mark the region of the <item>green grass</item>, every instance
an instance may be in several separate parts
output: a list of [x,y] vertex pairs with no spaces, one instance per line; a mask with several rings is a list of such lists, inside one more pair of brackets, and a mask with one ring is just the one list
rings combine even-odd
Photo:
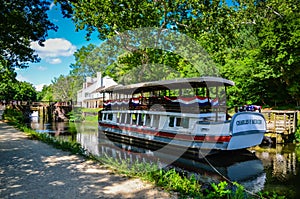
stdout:
[[100,108],[75,108],[75,109],[71,111],[68,115],[69,115],[69,121],[72,122],[97,122],[98,120],[98,115],[89,115],[84,113],[92,113],[94,114],[101,110]]
[[84,116],[84,121],[87,122],[98,122],[98,116],[86,116],[85,118]]
[[87,112],[94,113],[98,112],[103,108],[82,108],[82,112]]

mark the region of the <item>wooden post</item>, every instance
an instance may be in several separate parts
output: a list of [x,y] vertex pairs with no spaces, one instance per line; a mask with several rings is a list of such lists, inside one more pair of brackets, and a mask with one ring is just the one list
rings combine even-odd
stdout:
[[295,133],[297,128],[298,122],[298,111],[295,111],[294,114],[293,128],[293,133]]
[[286,130],[286,112],[284,112],[284,133]]
[[288,121],[289,127],[288,134],[290,135],[292,132],[292,121],[293,115],[291,112],[288,116]]
[[42,111],[43,113],[42,112],[43,116],[43,121],[45,121],[45,107],[43,105],[43,109]]
[[274,131],[277,135],[276,130],[276,121],[277,113],[274,112],[274,128],[273,133]]

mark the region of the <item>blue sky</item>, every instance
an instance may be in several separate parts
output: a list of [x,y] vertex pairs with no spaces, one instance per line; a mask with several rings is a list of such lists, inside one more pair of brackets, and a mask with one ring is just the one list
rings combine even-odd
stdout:
[[[76,50],[80,49],[82,46],[86,46],[91,43],[97,45],[101,45],[101,40],[97,38],[97,33],[93,34],[90,41],[86,41],[85,36],[87,32],[83,31],[75,32],[75,26],[70,19],[63,18],[61,12],[60,7],[53,4],[51,4],[50,9],[48,13],[49,18],[54,24],[58,26],[58,31],[49,31],[47,39],[45,43],[45,47],[41,47],[36,43],[38,42],[32,43],[32,48],[36,50],[37,54],[40,56],[41,60],[39,63],[30,63],[28,68],[24,69],[17,69],[17,79],[20,81],[24,81],[28,82],[32,84],[39,90],[45,85],[49,85],[54,78],[61,75],[65,75],[69,74],[70,68],[70,64],[75,62],[73,54]],[[230,6],[230,1],[228,1]]]
[[97,37],[97,33],[93,34],[90,41],[86,41],[85,37],[86,31],[75,32],[75,26],[70,19],[63,18],[60,10],[59,6],[51,5],[51,9],[48,14],[51,21],[59,27],[57,32],[53,31],[49,31],[47,39],[45,43],[45,47],[41,47],[36,44],[38,43],[32,43],[31,47],[36,50],[37,54],[41,57],[41,61],[38,63],[30,63],[28,68],[24,69],[17,69],[17,79],[20,81],[25,81],[33,84],[39,91],[43,85],[49,85],[54,78],[61,75],[65,75],[69,74],[70,68],[70,64],[75,62],[73,54],[76,50],[80,49],[81,47],[92,43],[96,45],[100,45],[101,41]]

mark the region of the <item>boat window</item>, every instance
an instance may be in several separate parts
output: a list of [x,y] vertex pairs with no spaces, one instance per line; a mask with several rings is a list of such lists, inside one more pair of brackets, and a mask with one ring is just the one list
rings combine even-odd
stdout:
[[224,87],[219,87],[218,98],[219,102],[218,100],[218,105],[225,106],[226,106],[226,88]]
[[113,114],[111,113],[110,112],[107,116],[108,121],[109,120],[112,120],[113,118]]
[[132,120],[131,124],[138,124],[136,123],[137,121],[137,114],[136,113],[132,113],[131,116],[131,122]]
[[177,116],[176,121],[176,126],[181,126],[181,118],[178,118]]
[[130,115],[128,113],[124,114],[125,116],[125,122],[126,124],[130,124],[131,118],[130,120]]
[[170,116],[169,119],[169,127],[178,127],[189,128],[189,118],[185,118]]
[[182,96],[194,96],[195,95],[194,90],[193,88],[188,88],[186,89],[182,89]]
[[169,127],[174,127],[174,125],[175,117],[171,116],[169,118]]
[[151,122],[151,118],[149,114],[146,114],[145,117],[145,124],[144,122],[145,126],[150,126]]
[[149,104],[149,97],[142,97],[141,99],[140,97],[140,102],[142,105],[146,105]]
[[215,87],[209,87],[209,96],[212,100],[213,99],[217,98],[217,88]]
[[159,92],[159,96],[162,97],[167,95],[167,91],[166,90],[162,90]]
[[158,128],[159,126],[159,120],[160,116],[158,115],[153,115],[153,127]]
[[179,89],[175,89],[170,91],[170,95],[168,96],[172,97],[175,97],[180,95],[180,90]]
[[206,87],[199,87],[201,88],[196,88],[196,94],[197,96],[206,97],[207,96]]
[[115,114],[111,114],[114,116],[110,119],[115,121],[118,122],[119,122],[119,114],[121,113],[113,113]]
[[145,114],[138,114],[138,125],[143,125],[144,121]]
[[119,112],[115,114],[114,113],[114,118],[116,118],[116,122],[119,123],[120,123],[120,113]]
[[125,117],[126,115],[126,113],[121,113],[120,123],[126,123]]
[[118,113],[117,123],[118,121],[118,123],[122,123],[122,113]]
[[185,117],[181,119],[181,124],[183,128],[189,128],[189,118],[187,118]]

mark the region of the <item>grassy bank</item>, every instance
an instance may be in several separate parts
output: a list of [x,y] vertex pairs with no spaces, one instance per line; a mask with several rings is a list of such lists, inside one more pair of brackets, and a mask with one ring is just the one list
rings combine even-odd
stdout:
[[98,116],[98,111],[102,110],[99,108],[74,108],[68,115],[70,119],[69,120],[69,121],[74,122],[79,122],[83,121],[90,122],[97,122]]
[[10,124],[14,125],[14,126],[27,134],[29,138],[39,140],[51,145],[59,149],[71,152],[73,154],[81,155],[87,159],[91,159],[109,168],[116,173],[128,176],[129,177],[137,177],[147,181],[151,182],[167,191],[174,191],[179,193],[181,198],[259,198],[285,198],[276,195],[275,193],[267,193],[267,192],[256,194],[251,194],[240,185],[236,183],[230,184],[232,183],[222,182],[218,184],[212,184],[209,186],[204,186],[197,181],[194,176],[187,177],[179,173],[174,169],[167,170],[159,169],[157,165],[138,162],[130,163],[126,160],[120,161],[114,158],[106,156],[97,157],[87,152],[79,143],[65,140],[57,139],[45,133],[39,133],[25,126],[23,122],[20,122],[20,114],[16,111],[7,111],[4,118],[10,121]]

